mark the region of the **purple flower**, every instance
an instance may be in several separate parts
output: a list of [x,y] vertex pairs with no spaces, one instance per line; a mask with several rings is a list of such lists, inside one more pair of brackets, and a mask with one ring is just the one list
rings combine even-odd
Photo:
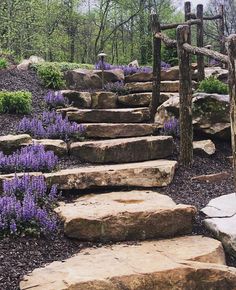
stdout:
[[57,218],[53,212],[53,208],[56,202],[58,196],[55,184],[49,192],[48,192],[46,184],[43,176],[30,177],[29,175],[25,175],[20,178],[16,176],[11,180],[4,181],[3,186],[3,193],[0,199],[0,235],[22,233],[22,232],[31,233],[39,233],[54,232],[57,228]]
[[66,141],[75,135],[78,136],[83,136],[85,129],[83,126],[81,126],[74,122],[70,122],[67,117],[63,118],[62,114],[60,114],[54,111],[50,112],[45,111],[41,116],[35,116],[32,118],[28,118],[24,117],[18,125],[18,133],[25,133],[29,134],[33,137],[38,139],[43,138],[62,139]]
[[69,100],[62,95],[61,91],[57,91],[53,92],[54,91],[49,91],[45,97],[44,96],[45,101],[50,108],[64,107],[65,106],[69,104]]
[[20,149],[15,152],[11,155],[5,155],[0,151],[0,172],[4,173],[21,172],[31,172],[35,171],[46,172],[50,172],[55,169],[58,163],[58,158],[53,151],[45,151],[44,145],[39,145],[33,144]]
[[160,132],[164,135],[167,135],[177,137],[179,136],[180,130],[179,120],[175,118],[173,118],[169,120],[164,123],[164,126],[162,131]]

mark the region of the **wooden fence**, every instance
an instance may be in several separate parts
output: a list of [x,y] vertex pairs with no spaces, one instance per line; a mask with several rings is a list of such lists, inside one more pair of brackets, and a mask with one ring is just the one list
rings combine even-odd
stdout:
[[[161,33],[161,29],[171,26],[169,25],[161,25],[159,24],[157,15],[152,15],[154,38],[154,62],[157,61],[154,66],[153,95],[152,105],[156,106],[159,102],[160,82],[161,84],[160,73],[161,69],[160,65],[161,61],[160,55],[161,45],[161,41],[171,47],[177,47],[179,62],[179,73],[180,89],[179,93],[180,97],[180,161],[183,166],[191,166],[193,157],[193,137],[192,114],[192,87],[191,64],[191,54],[198,55],[198,66],[205,56],[213,58],[227,65],[229,70],[229,77],[228,81],[230,100],[230,115],[231,129],[232,151],[233,158],[234,180],[235,188],[236,186],[236,34],[231,35],[225,39],[224,48],[221,48],[221,52],[226,51],[227,55],[202,47],[202,31],[199,29],[197,46],[191,45],[191,25],[199,24],[199,20],[209,19],[211,17],[203,17],[202,9],[202,5],[198,5],[196,19],[188,19],[196,17],[191,13],[190,4],[188,1],[185,5],[185,15],[186,13],[185,23],[179,24],[173,24],[170,28],[177,26],[177,40],[171,39]],[[222,19],[222,14],[212,17],[210,19]],[[200,73],[202,67],[198,68]],[[151,108],[153,111],[157,108]],[[201,15],[201,19],[197,18]],[[222,6],[220,11],[223,11]]]

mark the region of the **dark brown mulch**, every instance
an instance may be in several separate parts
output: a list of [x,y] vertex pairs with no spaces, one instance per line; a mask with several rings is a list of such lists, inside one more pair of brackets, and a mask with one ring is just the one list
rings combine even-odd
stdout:
[[[0,70],[0,90],[6,90],[10,91],[25,90],[31,92],[33,97],[33,107],[32,114],[40,114],[43,110],[45,105],[43,101],[45,95],[47,91],[42,85],[35,72],[33,71],[22,71],[15,69],[9,69],[7,70]],[[4,114],[0,114],[0,136],[13,133],[18,123],[22,119],[23,115]]]

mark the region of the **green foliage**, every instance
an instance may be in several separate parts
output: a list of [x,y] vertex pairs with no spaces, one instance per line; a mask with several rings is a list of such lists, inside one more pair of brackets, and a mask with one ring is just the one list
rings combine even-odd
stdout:
[[207,93],[211,93],[226,94],[228,93],[228,86],[222,82],[217,79],[217,78],[213,76],[209,76],[211,77],[207,78],[200,82],[199,86],[198,91]]
[[45,62],[43,63],[33,64],[32,63],[31,68],[37,71],[41,68],[39,67],[53,65],[57,67],[62,72],[69,70],[78,69],[94,69],[94,65],[90,64],[81,64],[77,63],[61,62]]
[[0,58],[0,70],[3,69],[7,68],[8,67],[8,63],[6,59],[4,58]]
[[65,82],[63,79],[63,74],[59,67],[53,63],[43,63],[39,66],[38,67],[37,72],[39,76],[43,82],[45,86],[45,87],[53,89],[60,89],[64,87],[65,83]]
[[7,91],[1,91],[0,94],[0,113],[11,113],[22,114],[26,114],[30,113],[31,109],[32,99],[32,95],[30,92],[22,91],[9,92]]

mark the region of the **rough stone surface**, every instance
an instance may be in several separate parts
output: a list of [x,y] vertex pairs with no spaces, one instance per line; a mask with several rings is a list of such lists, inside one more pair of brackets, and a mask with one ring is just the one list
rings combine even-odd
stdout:
[[[194,129],[198,132],[207,134],[216,137],[224,139],[230,139],[230,130],[229,107],[229,96],[227,95],[197,93],[193,95],[193,121]],[[173,96],[168,100],[158,107],[157,112],[155,116],[155,124],[163,126],[164,122],[168,120],[173,117],[179,117],[179,96]]]
[[102,81],[100,77],[92,71],[91,70],[83,69],[76,69],[74,70],[70,70],[64,73],[64,77],[66,81],[67,88],[74,90],[87,89],[101,89],[102,87]]
[[153,75],[151,71],[151,73],[141,72],[137,72],[137,73],[130,75],[125,76],[125,81],[126,83],[137,82],[151,82],[153,78]]
[[103,109],[83,110],[79,110],[71,111],[67,110],[67,114],[68,118],[72,121],[76,121],[81,123],[84,122],[90,122],[94,123],[98,122],[109,123],[139,123],[147,121],[150,119],[150,112],[148,108],[139,108],[133,109],[127,108],[129,109]]
[[[124,87],[132,93],[139,92],[152,92],[153,84],[152,82],[136,82],[132,83],[127,83]],[[161,92],[178,92],[179,90],[179,81],[162,81],[161,84]]]
[[58,188],[66,190],[73,189],[86,189],[100,187],[138,186],[143,187],[164,187],[171,183],[177,166],[177,161],[159,160],[155,161],[151,161],[135,163],[131,163],[112,165],[104,165],[83,167],[64,170],[52,173],[44,174],[44,175],[49,186],[53,184],[58,184]]
[[231,254],[236,257],[236,193],[232,193],[227,195],[221,196],[210,201],[206,207],[201,210],[208,218],[204,221],[204,224],[212,233],[215,237],[221,241],[227,251]]
[[92,124],[83,124],[86,133],[86,137],[91,138],[108,138],[108,139],[112,138],[133,137],[152,135],[156,133],[158,126],[157,126],[153,124],[131,124],[133,123],[127,124],[118,124],[98,123],[94,123]]
[[79,290],[120,290],[124,289],[143,290],[156,290],[154,289],[169,290],[177,289],[186,290],[196,289],[213,290],[234,290],[236,283],[236,269],[228,267],[224,265],[224,257],[221,245],[218,241],[200,236],[189,236],[167,240],[144,242],[134,245],[128,245],[124,244],[91,249],[82,250],[79,254],[62,262],[54,262],[46,267],[37,269],[23,279],[19,286],[21,290],[31,289],[36,290],[70,290],[74,289]]
[[118,98],[116,94],[111,92],[107,92],[101,91],[100,92],[96,92],[92,93],[91,98],[92,96],[92,108],[99,109],[113,109],[117,107],[117,102]]
[[222,81],[226,81],[228,78],[228,70],[224,69],[223,69],[220,67],[209,67],[205,68],[205,77],[215,76],[218,79]]
[[215,154],[216,150],[215,144],[210,140],[208,139],[209,140],[194,141],[193,144],[193,148],[195,153],[201,154],[205,154],[210,156],[214,154]]
[[67,148],[67,144],[62,140],[46,139],[42,139],[40,140],[33,140],[33,143],[36,144],[40,144],[44,146],[46,150],[50,150],[54,152],[57,155],[62,156],[67,155],[68,151]]
[[94,195],[90,195],[80,198],[72,203],[61,203],[56,211],[64,221],[64,227],[65,233],[68,237],[86,241],[114,241],[137,240],[142,240],[154,238],[164,238],[191,233],[192,229],[192,221],[196,211],[195,207],[184,205],[176,205],[170,197],[151,191],[133,191],[129,192],[115,192],[104,194]]
[[37,56],[30,56],[30,58],[28,59],[21,60],[23,61],[18,65],[17,64],[17,69],[22,70],[28,70],[30,66],[30,65],[35,64],[36,64],[46,61],[42,58]]
[[68,99],[70,104],[78,108],[91,108],[91,102],[92,104],[91,95],[89,92],[81,92],[73,90],[62,90],[61,92],[65,98],[66,97]]
[[[124,81],[125,77],[124,76],[124,71],[121,69],[114,69],[110,70],[104,70],[104,78],[105,84],[107,81],[107,83],[111,82]],[[93,72],[99,76],[102,80],[102,70],[94,70]]]
[[167,157],[173,154],[174,145],[173,142],[173,138],[168,136],[150,136],[146,137],[141,137],[131,138],[117,139],[97,141],[77,142],[71,144],[70,149],[70,154],[77,157],[81,160],[85,162],[92,163],[124,163],[135,162],[158,159]]
[[20,148],[26,144],[30,144],[32,141],[32,139],[30,135],[24,134],[20,134],[22,135],[12,135],[0,136],[0,151],[1,151],[6,154],[12,153],[14,151]]
[[118,96],[118,101],[122,106],[131,107],[136,107],[149,106],[152,97],[152,93],[137,93],[135,94],[130,94],[122,96]]

